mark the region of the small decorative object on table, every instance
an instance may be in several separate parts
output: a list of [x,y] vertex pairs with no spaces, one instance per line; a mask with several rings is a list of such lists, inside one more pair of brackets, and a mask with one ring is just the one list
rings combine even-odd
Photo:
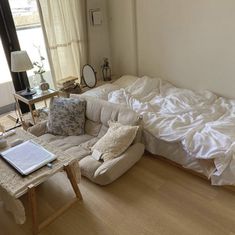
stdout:
[[25,72],[33,68],[33,65],[26,51],[15,51],[11,52],[11,71],[14,72],[18,73],[19,82],[21,87],[26,87],[26,89],[22,91],[21,90],[21,95],[24,96],[31,96],[35,94],[36,92],[35,90],[30,88],[29,84],[25,83],[24,79],[23,78],[20,74],[20,72]]
[[103,80],[106,81],[110,81],[111,79],[111,67],[110,69],[108,58],[104,58],[104,62],[102,66],[101,65],[102,70]]
[[41,55],[40,47],[37,47],[39,55],[40,61],[35,61],[33,64],[36,68],[35,72],[34,70],[35,76],[37,73],[40,77],[41,81],[40,80],[40,84],[39,86],[42,91],[47,91],[49,89],[49,85],[44,78],[43,75],[45,72],[44,66],[44,62],[42,62],[46,59]]
[[78,78],[76,77],[71,76],[69,77],[65,78],[58,81],[57,86],[63,94],[63,96],[68,97],[71,95],[69,94],[80,94],[81,92],[81,88],[79,83],[78,82]]
[[96,86],[97,81],[96,72],[93,67],[89,64],[87,64],[83,66],[82,71],[82,81],[81,81],[84,86],[84,87],[93,88]]

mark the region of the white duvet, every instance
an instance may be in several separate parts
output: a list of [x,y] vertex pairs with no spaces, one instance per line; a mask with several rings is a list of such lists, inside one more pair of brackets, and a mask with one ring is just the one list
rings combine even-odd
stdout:
[[[191,90],[178,88],[167,82],[161,79],[145,77],[139,78],[129,77],[125,77],[120,79],[115,85],[111,85],[112,89],[109,89],[106,99],[110,102],[126,105],[138,113],[143,117],[144,128],[154,136],[165,141],[172,142],[180,142],[188,155],[200,159],[201,164],[206,163],[201,167],[205,169],[205,174],[212,179],[212,184],[235,184],[235,105],[235,100],[231,100],[219,97],[209,91],[196,92]],[[206,160],[209,161],[213,160],[215,166],[213,170],[207,168]]]

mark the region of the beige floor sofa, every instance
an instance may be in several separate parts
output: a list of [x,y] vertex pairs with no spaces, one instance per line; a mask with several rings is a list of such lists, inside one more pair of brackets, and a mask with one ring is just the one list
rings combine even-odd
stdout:
[[120,156],[114,159],[103,162],[102,161],[98,161],[91,157],[91,153],[90,148],[108,131],[108,121],[110,120],[119,122],[125,125],[138,125],[140,121],[138,115],[133,111],[108,102],[90,97],[81,97],[86,100],[86,113],[85,134],[77,136],[58,136],[47,133],[47,122],[45,121],[34,126],[28,129],[29,132],[37,136],[41,139],[57,147],[61,150],[68,154],[77,156],[78,157],[82,175],[94,182],[101,185],[106,185],[112,182],[121,176],[129,169],[140,159],[144,152],[144,146],[141,142],[141,127],[132,145]]

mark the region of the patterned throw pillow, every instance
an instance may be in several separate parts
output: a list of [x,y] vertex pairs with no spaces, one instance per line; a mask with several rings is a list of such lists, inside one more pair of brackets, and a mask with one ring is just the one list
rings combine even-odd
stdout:
[[48,132],[55,135],[70,136],[75,135],[73,136],[84,134],[85,119],[86,101],[80,99],[56,97],[57,98],[52,99],[50,104],[50,108],[48,124]]

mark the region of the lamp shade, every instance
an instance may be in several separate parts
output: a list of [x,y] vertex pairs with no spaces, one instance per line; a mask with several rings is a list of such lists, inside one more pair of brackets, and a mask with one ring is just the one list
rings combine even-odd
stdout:
[[12,52],[11,53],[11,71],[14,72],[23,72],[29,70],[33,68],[33,65],[26,51],[14,51]]

